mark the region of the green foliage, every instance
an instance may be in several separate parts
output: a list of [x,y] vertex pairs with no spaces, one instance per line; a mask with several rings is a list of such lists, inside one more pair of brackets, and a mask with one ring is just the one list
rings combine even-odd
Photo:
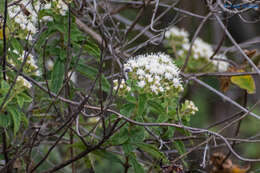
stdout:
[[92,154],[98,156],[103,159],[106,159],[112,162],[116,162],[122,164],[123,166],[123,163],[121,159],[116,155],[110,152],[103,150],[95,150],[97,151],[93,151]]
[[51,79],[51,91],[55,92],[53,93],[58,93],[61,88],[63,84],[65,69],[64,62],[59,59],[57,59],[57,61],[55,63],[52,74]]

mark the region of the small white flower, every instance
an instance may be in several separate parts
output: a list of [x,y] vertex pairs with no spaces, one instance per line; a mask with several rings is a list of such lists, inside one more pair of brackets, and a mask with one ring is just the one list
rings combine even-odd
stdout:
[[120,89],[123,89],[124,87],[124,85],[122,84],[120,84]]
[[189,50],[190,46],[190,44],[188,43],[186,43],[182,45],[183,49],[185,50]]
[[113,89],[113,90],[117,90],[118,86],[114,86]]
[[163,92],[164,90],[164,88],[160,86],[159,88],[160,92]]
[[70,77],[70,79],[75,85],[77,82],[77,76],[75,72],[73,72],[69,71],[68,73],[68,77]]
[[47,59],[46,66],[46,67],[49,71],[53,69],[54,65],[54,63],[50,58],[48,61]]
[[194,59],[198,59],[199,57],[199,55],[198,54],[194,54]]
[[171,73],[167,72],[165,74],[166,79],[170,80],[174,77],[173,76]]
[[27,24],[27,29],[29,32],[30,30],[32,34],[35,34],[37,31],[36,27],[30,22]]
[[141,88],[143,88],[145,85],[146,84],[145,81],[140,81],[136,84]]
[[130,90],[131,92],[131,88],[127,86],[126,90],[129,92]]
[[153,85],[150,86],[151,91],[157,94],[158,93],[157,89],[158,90],[157,86]]
[[41,76],[41,74],[42,74],[40,70],[36,70],[35,73],[36,76]]
[[177,88],[180,86],[180,80],[178,78],[174,78],[173,81],[173,85],[176,89]]
[[138,76],[138,77],[139,80],[143,80],[144,78],[144,76]]
[[160,76],[156,75],[154,78],[156,79],[154,80],[160,81],[161,80]]
[[46,16],[42,17],[43,22],[44,21],[51,22],[53,21],[53,17],[49,16]]
[[47,3],[46,5],[45,3],[44,9],[50,9],[51,7],[51,3]]
[[149,83],[153,82],[154,79],[153,78],[150,74],[147,78],[148,82],[151,82]]
[[198,106],[197,108],[193,102],[189,100],[185,100],[184,106],[185,104],[186,106],[186,108],[192,113],[190,114],[195,114],[198,110]]
[[17,81],[17,82],[22,84],[24,86],[29,89],[32,87],[31,83],[21,76],[18,76]]
[[136,73],[137,75],[144,76],[145,74],[144,70],[140,69],[138,69]]
[[177,51],[177,55],[181,56],[185,53],[184,52],[182,49]]

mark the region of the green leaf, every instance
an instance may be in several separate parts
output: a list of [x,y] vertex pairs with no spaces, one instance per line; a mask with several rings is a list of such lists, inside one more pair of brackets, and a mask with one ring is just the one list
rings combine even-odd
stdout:
[[8,83],[4,80],[2,80],[1,83],[1,94],[6,94],[8,91],[10,87]]
[[125,142],[122,146],[124,153],[126,156],[129,156],[130,154],[134,149],[134,148],[128,141],[126,144]]
[[21,112],[21,120],[25,125],[25,127],[28,127],[29,126],[29,122],[27,118],[23,112]]
[[123,128],[120,129],[118,133],[117,133],[111,137],[109,142],[113,145],[120,145],[124,143],[129,139],[128,137],[128,133],[127,129],[123,127]]
[[164,154],[158,150],[158,148],[151,144],[141,143],[133,143],[133,145],[135,145],[144,151],[148,153],[154,157],[159,160],[160,159],[167,161],[165,160],[167,160]]
[[63,62],[58,59],[57,60],[56,62],[55,62],[51,78],[51,91],[55,92],[53,93],[59,93],[57,92],[61,89],[63,82],[65,70],[65,66],[64,66]]
[[138,115],[141,116],[142,116],[146,109],[146,95],[145,94],[141,94],[138,98]]
[[84,64],[82,62],[78,64],[77,63],[76,69],[78,72],[87,77],[93,80],[94,80],[97,74],[98,74],[98,70],[97,69],[90,66],[88,66]]
[[144,127],[138,126],[130,126],[129,129],[129,133],[128,131],[129,138],[131,142],[131,143],[135,143],[142,142],[144,139],[145,135],[145,131]]
[[8,113],[9,111],[11,115],[13,120],[14,128],[14,134],[15,136],[20,127],[21,117],[20,111],[16,109],[18,108],[14,107],[8,107],[7,109]]
[[120,113],[125,116],[130,117],[132,113],[136,107],[136,105],[131,103],[127,103],[129,104],[125,104],[120,110]]
[[[98,70],[97,69],[90,66],[83,64],[85,63],[80,62],[80,63],[76,65],[75,70],[82,74],[83,75],[93,80],[95,79],[98,73]],[[101,77],[102,90],[106,92],[109,92],[110,90],[110,85],[108,81],[103,74]],[[99,82],[95,83],[98,84],[98,83]]]
[[91,169],[91,168],[94,169],[94,163],[93,162],[95,161],[91,153],[88,154],[88,155],[84,157],[85,166],[86,168]]
[[129,161],[132,166],[133,166],[134,170],[135,173],[145,173],[144,169],[143,168],[139,163],[137,160],[135,155],[133,154],[135,153],[131,153],[129,156]]
[[11,44],[13,48],[19,52],[20,52],[24,49],[23,48],[20,43],[16,38],[12,38]]
[[16,99],[18,104],[20,108],[22,108],[24,103],[24,98],[18,95],[17,94]]
[[152,100],[148,100],[148,102],[147,102],[149,106],[151,106],[154,110],[155,111],[160,114],[165,113],[163,106],[162,106],[158,103],[157,102]]
[[253,77],[250,75],[247,75],[243,76],[232,76],[231,78],[231,82],[241,88],[247,90],[248,93],[251,94],[255,93],[255,83]]
[[11,121],[10,115],[6,114],[2,114],[4,113],[0,114],[0,127],[6,128],[10,125]]
[[185,144],[184,146],[183,142],[179,141],[174,141],[174,144],[176,148],[180,154],[184,154],[186,150],[185,148]]
[[32,102],[32,98],[26,94],[25,93],[21,93],[20,92],[19,97],[22,97],[24,101],[24,102],[31,103]]
[[100,50],[97,44],[93,43],[92,41],[88,41],[86,45],[84,47],[85,50],[91,55],[97,58],[98,57],[100,57]]
[[120,158],[116,155],[112,153],[105,150],[95,150],[97,151],[93,151],[92,154],[99,156],[100,158],[105,159],[110,161],[119,163],[123,165],[124,164]]
[[157,119],[156,122],[160,123],[165,122],[169,119],[167,114],[160,114]]

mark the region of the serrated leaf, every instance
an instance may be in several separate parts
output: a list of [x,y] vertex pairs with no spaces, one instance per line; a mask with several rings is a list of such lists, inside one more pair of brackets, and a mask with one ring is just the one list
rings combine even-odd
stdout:
[[21,112],[21,120],[25,125],[25,127],[28,127],[29,126],[29,122],[27,118],[23,112]]
[[146,109],[146,95],[145,94],[141,94],[138,98],[138,115],[141,116],[142,116],[144,112]]
[[20,108],[22,108],[24,103],[24,98],[18,95],[17,94],[16,99],[18,104]]
[[184,154],[186,150],[185,148],[185,144],[184,146],[183,142],[179,141],[174,141],[174,144],[176,148],[180,154]]
[[157,113],[161,114],[165,112],[163,106],[162,106],[158,103],[157,102],[152,100],[148,100],[148,102],[147,102],[149,106],[151,106]]
[[6,114],[0,114],[0,127],[7,128],[11,123],[11,119],[10,115]]
[[145,135],[145,131],[144,127],[138,126],[130,126],[129,130],[128,134],[129,132],[129,138],[131,143],[135,143],[142,142],[144,139]]
[[20,93],[19,96],[22,97],[23,97],[24,102],[31,103],[32,102],[32,98],[26,94],[24,93]]
[[136,105],[131,103],[127,103],[129,104],[125,104],[120,110],[120,113],[128,117],[130,117],[132,113],[136,107]]
[[85,167],[89,169],[93,169],[94,167],[94,163],[93,165],[94,159],[91,157],[93,157],[90,152],[88,155],[84,157]]
[[110,143],[113,145],[120,145],[124,143],[129,139],[128,136],[128,132],[126,128],[121,128],[119,132],[114,135],[110,138]]
[[248,93],[251,94],[255,93],[255,83],[253,77],[250,75],[247,75],[243,76],[232,76],[231,78],[231,82],[241,88],[247,90]]
[[8,91],[10,87],[8,83],[4,80],[2,80],[1,83],[1,94],[6,94]]
[[145,172],[143,168],[139,163],[137,160],[135,155],[133,154],[135,153],[131,153],[129,156],[129,161],[132,166],[133,166],[134,170],[135,173],[144,173]]
[[148,153],[154,157],[159,160],[159,159],[166,160],[166,159],[165,155],[161,152],[160,152],[158,148],[151,144],[141,143],[133,143],[133,145],[135,145],[144,151]]
[[95,43],[88,41],[88,42],[84,47],[89,54],[95,57],[100,57],[100,49],[99,48]]
[[55,92],[53,93],[59,93],[57,92],[61,89],[63,82],[65,70],[65,66],[64,66],[63,62],[58,59],[55,63],[54,66],[51,78],[51,91]]
[[97,151],[93,151],[92,154],[96,155],[103,159],[109,160],[110,161],[119,163],[123,165],[124,164],[120,158],[116,155],[108,151],[104,150],[95,150]]
[[12,38],[11,44],[13,48],[19,52],[21,52],[23,48],[22,47],[18,40],[16,38]]
[[20,111],[18,110],[16,109],[18,108],[12,107],[8,107],[7,109],[8,113],[9,111],[11,115],[13,120],[14,130],[14,134],[15,136],[20,127],[21,117]]
[[128,156],[134,149],[134,147],[130,144],[127,142],[126,144],[125,142],[122,146],[123,150],[125,155]]

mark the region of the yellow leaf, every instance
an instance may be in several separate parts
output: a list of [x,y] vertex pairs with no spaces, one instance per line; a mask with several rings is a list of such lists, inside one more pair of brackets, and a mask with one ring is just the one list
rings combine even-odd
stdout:
[[3,38],[3,30],[4,29],[0,28],[0,40],[4,39]]
[[[247,75],[243,76],[232,76],[231,78],[231,82],[241,88],[247,90],[247,93],[251,94],[255,93],[255,83],[253,77],[250,75]],[[243,70],[240,70],[240,72],[243,72]]]
[[[1,22],[0,24],[0,40],[3,40],[3,28],[1,26]],[[8,38],[8,34],[9,32],[8,28],[6,28],[6,40]]]

